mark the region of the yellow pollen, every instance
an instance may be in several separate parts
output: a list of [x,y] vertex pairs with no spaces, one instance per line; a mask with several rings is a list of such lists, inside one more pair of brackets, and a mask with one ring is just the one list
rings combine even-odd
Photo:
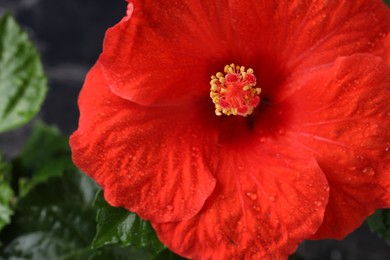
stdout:
[[261,92],[261,88],[255,88],[257,81],[253,69],[250,68],[246,70],[244,66],[236,66],[233,64],[225,65],[224,72],[225,74],[218,72],[215,76],[211,76],[210,86],[210,97],[215,105],[215,114],[220,117],[222,114],[229,115],[238,115],[246,117],[251,114],[256,106],[260,103],[260,99],[259,95]]

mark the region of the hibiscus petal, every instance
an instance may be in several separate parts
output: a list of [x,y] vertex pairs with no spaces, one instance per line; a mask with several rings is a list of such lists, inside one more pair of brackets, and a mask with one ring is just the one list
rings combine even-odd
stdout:
[[390,31],[389,33],[385,39],[384,42],[384,46],[381,50],[385,51],[384,52],[383,56],[387,62],[388,63],[390,64]]
[[244,147],[241,142],[237,147],[231,144],[221,147],[220,163],[217,172],[217,185],[213,194],[206,202],[205,206],[199,214],[189,220],[173,223],[152,223],[161,241],[177,253],[185,257],[196,259],[284,259],[295,250],[299,242],[313,234],[321,223],[328,196],[328,187],[327,182],[321,170],[312,156],[298,147],[290,145],[282,140],[269,139],[260,141],[251,140]]
[[[260,73],[260,78],[264,75],[266,84],[262,86],[264,93],[278,85],[275,80],[298,70],[304,70],[333,62],[338,56],[347,56],[355,53],[372,51],[383,48],[383,39],[390,30],[390,11],[381,0],[331,1],[316,0],[312,1],[250,1],[232,0],[230,6],[232,10],[232,25],[237,35],[237,39],[240,43],[240,47],[243,51],[242,55],[246,56],[254,70]],[[270,78],[269,74],[275,75]]]
[[[229,23],[223,23],[229,19],[228,9],[220,7],[226,5],[227,0],[214,1],[206,4],[199,1],[179,1],[169,0],[165,1],[148,0],[144,1],[134,1],[134,10],[130,19],[126,18],[112,28],[108,30],[105,38],[103,52],[100,59],[106,77],[113,92],[122,97],[140,104],[163,104],[182,103],[199,96],[208,97],[210,76],[223,69],[224,65],[233,62],[233,55],[227,55],[229,44]],[[230,59],[219,63],[217,67],[213,66],[216,60],[220,61],[224,57],[230,57]]]
[[294,110],[295,122],[291,123],[296,135],[295,140],[312,152],[317,158],[318,163],[325,173],[330,185],[330,197],[323,224],[314,238],[342,238],[355,229],[376,209],[390,206],[390,102],[390,68],[382,59],[369,55],[355,55],[350,57],[338,59],[334,65],[313,74],[289,100],[291,106]]
[[71,136],[70,141],[75,164],[93,178],[103,187],[106,200],[112,205],[124,207],[133,212],[139,214],[142,218],[156,222],[177,221],[194,216],[200,209],[215,187],[215,179],[211,173],[215,167],[215,145],[210,145],[217,142],[217,135],[215,130],[209,129],[206,115],[199,122],[196,116],[202,107],[194,105],[187,107],[163,107],[145,108],[114,95],[110,90],[102,74],[99,62],[91,71],[87,77],[79,99],[80,114],[79,129]]
[[117,95],[143,105],[155,103],[161,104],[184,103],[195,96],[207,96],[209,89],[208,82],[210,76],[221,70],[223,66],[232,62],[253,68],[261,80],[261,87],[265,95],[276,86],[292,71],[304,70],[334,61],[336,57],[348,55],[358,52],[366,52],[383,49],[382,40],[390,29],[390,12],[380,0],[368,1],[364,0],[343,2],[334,1],[256,1],[220,0],[206,3],[198,0],[183,1],[171,0],[149,0],[145,1],[134,1],[134,11],[130,20],[128,15],[122,21],[107,32],[101,59],[106,77],[111,88]]

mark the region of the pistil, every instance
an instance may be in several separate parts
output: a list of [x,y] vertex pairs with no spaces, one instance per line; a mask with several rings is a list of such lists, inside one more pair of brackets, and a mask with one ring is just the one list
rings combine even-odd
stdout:
[[255,107],[259,105],[260,101],[259,93],[261,93],[261,89],[256,87],[257,80],[252,69],[250,68],[246,70],[244,66],[235,66],[233,63],[225,66],[224,73],[219,72],[211,77],[210,86],[211,84],[210,96],[215,106],[215,114],[219,116],[223,114],[228,115],[238,115],[246,117],[252,113]]

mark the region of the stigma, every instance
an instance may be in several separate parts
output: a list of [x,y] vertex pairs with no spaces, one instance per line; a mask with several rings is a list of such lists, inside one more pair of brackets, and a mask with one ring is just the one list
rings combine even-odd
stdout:
[[237,115],[245,117],[251,114],[256,106],[258,106],[260,102],[260,97],[261,89],[256,87],[257,80],[252,69],[250,68],[246,70],[244,66],[235,66],[233,63],[225,66],[224,73],[219,72],[211,77],[210,86],[211,84],[210,92],[210,96],[215,106],[215,114],[220,117],[222,114],[229,115]]

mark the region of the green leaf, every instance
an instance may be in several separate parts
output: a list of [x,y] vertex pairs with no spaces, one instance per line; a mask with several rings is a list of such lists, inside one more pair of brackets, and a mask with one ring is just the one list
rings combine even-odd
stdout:
[[384,0],[384,1],[390,8],[390,0]]
[[166,248],[158,239],[154,231],[149,222],[143,220],[133,213],[121,208],[116,208],[109,205],[104,199],[102,191],[98,191],[94,204],[98,211],[96,219],[98,223],[97,228],[97,232],[92,244],[93,248],[98,248],[104,246],[104,245],[117,244],[121,246],[127,246],[132,245],[138,248],[150,248],[153,252],[157,254]]
[[0,156],[0,231],[7,225],[11,222],[11,216],[13,213],[12,206],[12,202],[14,197],[14,193],[8,181],[10,173],[11,168],[9,164],[3,161],[1,154]]
[[0,182],[3,182],[10,183],[11,177],[11,171],[12,169],[11,164],[5,161],[4,160],[2,155],[0,152]]
[[0,230],[1,230],[7,225],[11,222],[11,216],[13,212],[11,204],[13,197],[13,191],[8,183],[4,182],[5,181],[0,181]]
[[98,188],[92,180],[85,175],[77,171],[69,171],[61,177],[54,177],[33,187],[27,195],[19,201],[15,220],[12,228],[13,232],[11,241],[5,246],[3,255],[0,255],[0,259],[29,259],[37,260],[46,259],[79,260],[89,259],[96,260],[104,260],[109,259],[122,260],[133,259],[148,260],[152,259],[154,254],[148,250],[131,247],[121,248],[117,246],[107,246],[100,248],[91,248],[91,242],[96,232],[96,223],[94,219],[97,211],[91,206]]
[[383,210],[378,210],[371,216],[367,219],[367,221],[372,232],[376,232],[379,236],[385,239],[388,244],[390,244],[390,209],[381,209]]
[[[123,248],[117,247],[106,247],[98,249],[92,249],[88,247],[73,250],[66,252],[63,249],[59,255],[59,248],[65,248],[67,241],[59,238],[60,237],[51,237],[44,233],[40,232],[36,232],[21,236],[14,240],[6,249],[6,253],[7,259],[24,260],[60,259],[61,260],[83,260],[87,259],[92,260],[105,260],[109,259],[120,260],[127,260],[131,259],[144,260],[149,260],[153,258],[150,252],[143,250],[136,249],[132,247]],[[161,260],[169,260],[165,259],[161,258]]]
[[175,254],[167,249],[166,249],[153,258],[153,260],[182,260],[187,258],[183,258]]
[[64,177],[53,177],[45,182],[38,184],[31,189],[28,194],[19,200],[15,211],[15,215],[11,234],[7,234],[10,240],[4,251],[5,258],[16,257],[23,257],[27,259],[55,259],[64,258],[70,254],[78,254],[90,252],[90,244],[96,231],[94,219],[96,212],[92,207],[92,201],[97,189],[96,184],[83,174],[76,171],[69,171],[64,173]]
[[14,164],[19,176],[19,196],[23,196],[37,184],[44,182],[53,177],[61,176],[67,170],[76,170],[76,169],[71,160],[71,152],[68,143],[68,138],[62,135],[57,128],[48,126],[38,121],[34,126],[25,148],[24,148],[20,157],[15,160]]
[[46,91],[46,80],[40,60],[39,56],[33,44],[29,41],[27,33],[21,29],[10,15],[5,15],[0,20],[0,133],[16,128],[28,122],[39,110],[45,97]]
[[51,161],[54,157],[56,161],[59,158],[70,157],[70,149],[68,143],[68,138],[62,135],[56,127],[48,126],[41,122],[37,122],[34,126],[31,134],[24,149],[20,157],[23,167],[31,169],[35,171],[41,167],[42,163],[46,163]]

